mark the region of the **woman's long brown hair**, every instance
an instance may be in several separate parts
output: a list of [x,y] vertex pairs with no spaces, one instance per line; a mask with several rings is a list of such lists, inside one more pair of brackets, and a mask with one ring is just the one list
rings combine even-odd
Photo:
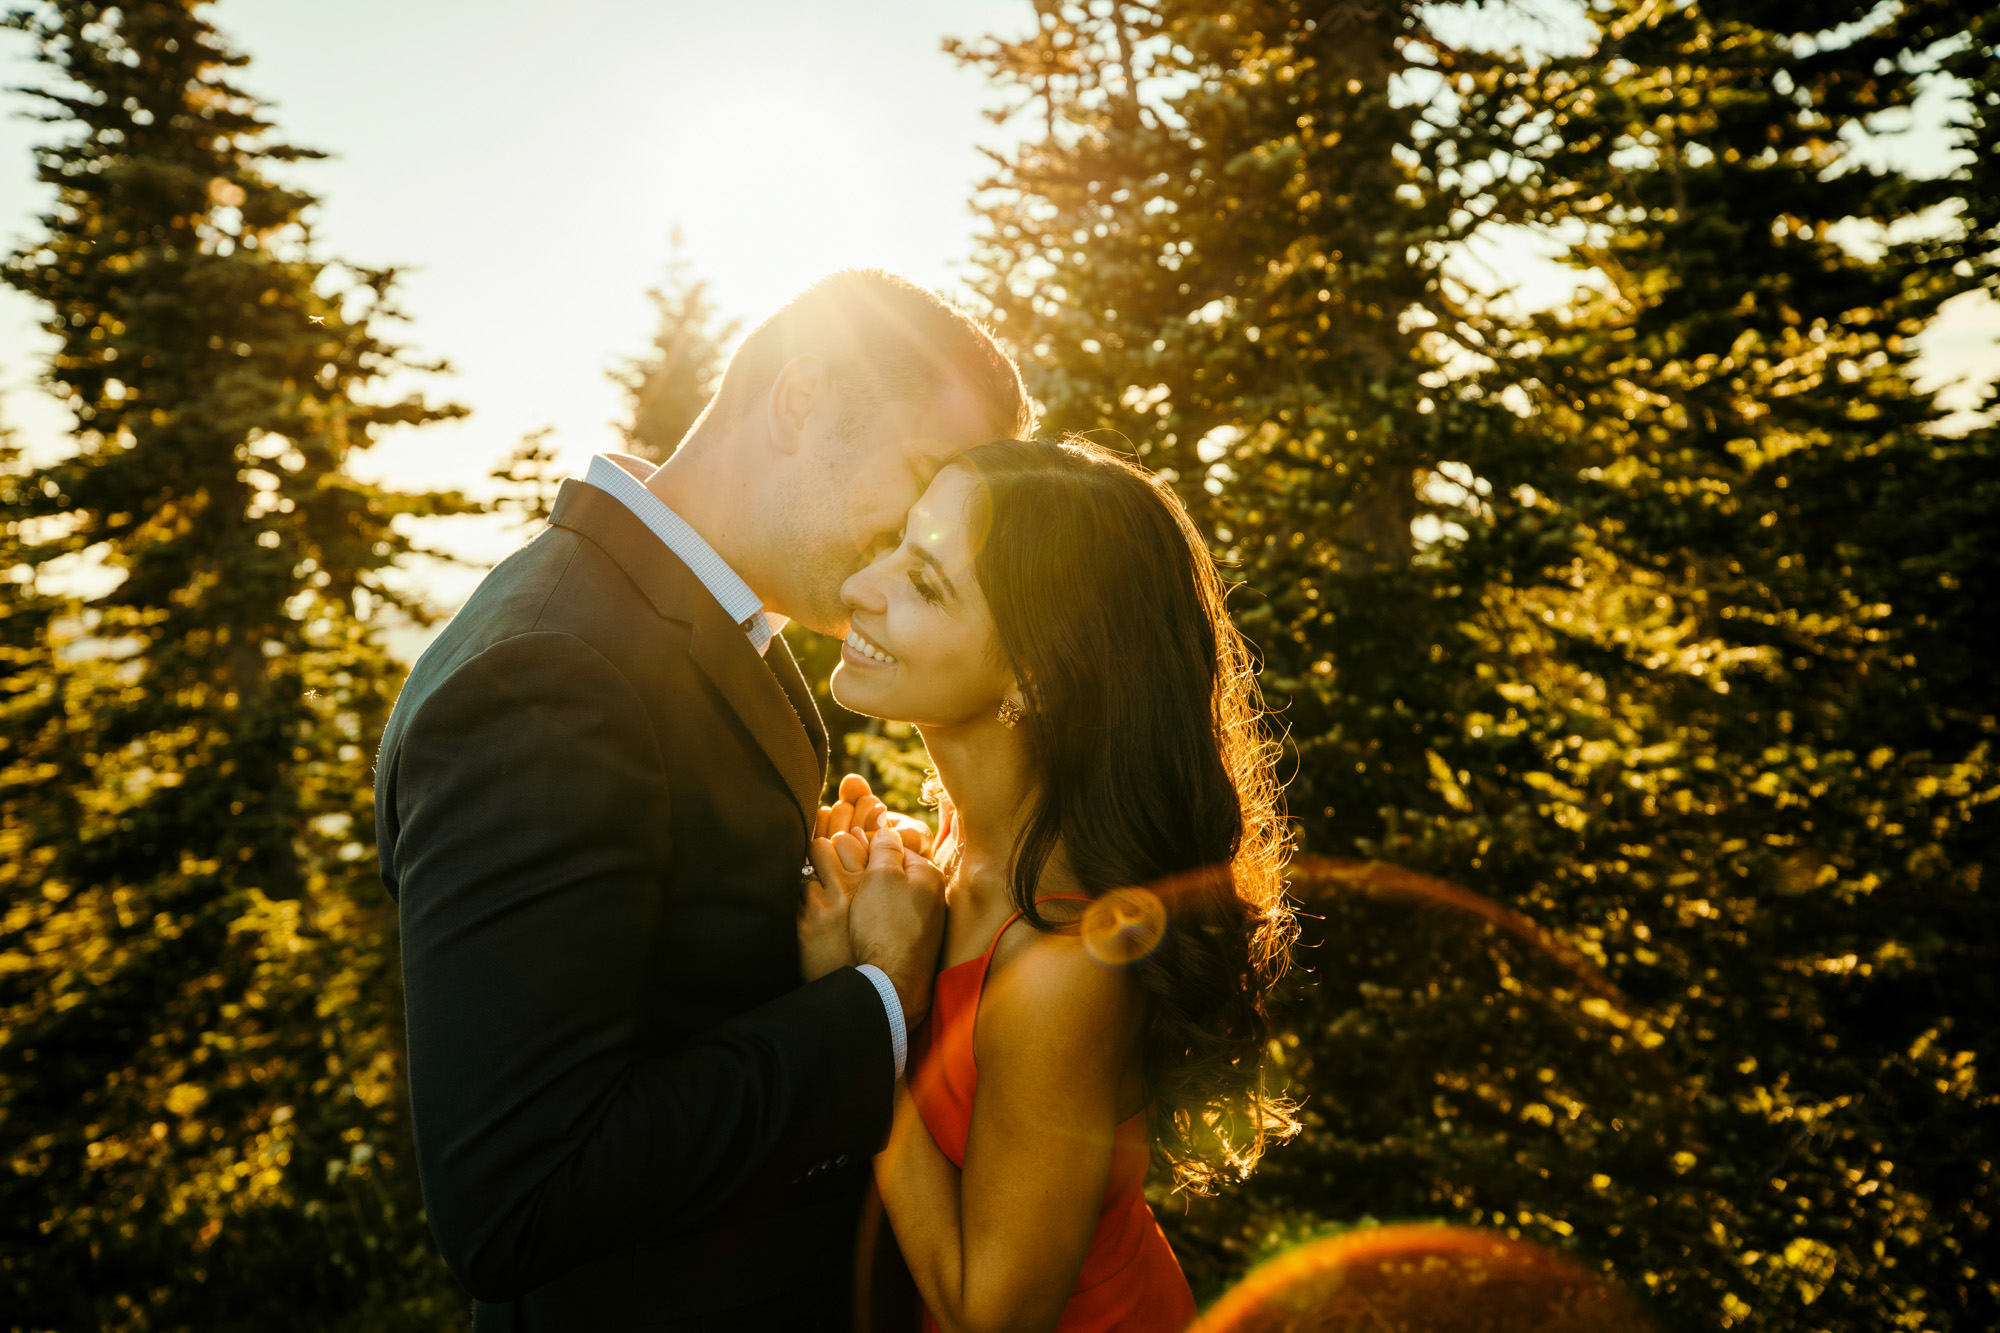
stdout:
[[983,534],[974,567],[1028,708],[1022,722],[1036,776],[1031,814],[1012,863],[1012,897],[1037,930],[1054,928],[1035,907],[1040,878],[1057,848],[1091,897],[1134,885],[1151,889],[1166,906],[1166,933],[1134,966],[1148,994],[1140,1048],[1155,1151],[1181,1186],[1202,1192],[1248,1173],[1268,1141],[1296,1131],[1288,1104],[1265,1089],[1266,995],[1283,971],[1296,927],[1281,877],[1288,844],[1274,770],[1276,746],[1266,725],[1250,649],[1229,618],[1215,563],[1178,497],[1161,481],[1106,449],[1073,438],[1060,443],[1001,441],[969,449],[958,458],[982,482],[972,522]]

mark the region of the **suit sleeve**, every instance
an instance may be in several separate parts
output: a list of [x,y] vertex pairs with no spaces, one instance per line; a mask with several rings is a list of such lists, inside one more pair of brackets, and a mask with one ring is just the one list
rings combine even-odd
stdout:
[[844,968],[662,1055],[640,1049],[642,999],[657,950],[671,824],[664,768],[638,694],[599,652],[570,635],[535,633],[504,641],[462,665],[420,703],[391,761],[392,879],[400,889],[414,1134],[430,1222],[447,1261],[479,1300],[509,1301],[659,1228],[689,1230],[750,1183],[838,1152],[872,1153],[888,1129],[894,1076],[887,1016],[868,978]]

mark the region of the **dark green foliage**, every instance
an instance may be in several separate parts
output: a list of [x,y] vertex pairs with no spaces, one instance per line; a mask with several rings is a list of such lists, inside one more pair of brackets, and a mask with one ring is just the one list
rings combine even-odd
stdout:
[[41,176],[56,192],[43,235],[6,261],[6,281],[43,303],[59,344],[47,378],[78,416],[74,451],[46,467],[5,469],[6,583],[0,590],[0,1142],[0,1306],[17,1329],[436,1328],[464,1308],[426,1232],[405,1137],[392,910],[373,868],[370,756],[400,678],[374,630],[386,611],[423,616],[382,577],[410,548],[395,520],[466,509],[453,495],[398,495],[353,480],[342,464],[386,427],[458,414],[414,399],[378,405],[365,392],[410,361],[379,330],[395,317],[390,270],[336,272],[314,258],[301,214],[314,201],[268,172],[318,155],[277,143],[197,0],[114,8],[65,0],[13,15],[47,70]]
[[556,449],[547,443],[554,429],[546,426],[527,433],[516,447],[488,476],[490,481],[499,483],[499,492],[490,504],[493,511],[513,515],[520,525],[530,528],[548,519],[565,477]]
[[[1285,1239],[1364,1217],[1444,1217],[1518,1231],[1603,1261],[1673,1329],[1988,1328],[2000,1314],[1990,1242],[1995,916],[1981,888],[1995,787],[1992,696],[1975,643],[2000,511],[1991,430],[1952,439],[1911,377],[1912,337],[1948,298],[1992,277],[1991,154],[1941,181],[1860,166],[1851,135],[1916,95],[1920,71],[1943,57],[1975,90],[1969,139],[1992,143],[1993,20],[1974,6],[1600,3],[1583,55],[1533,59],[1447,40],[1466,16],[1407,4],[1155,3],[1089,7],[1044,0],[1034,37],[956,48],[1037,110],[1044,132],[1004,163],[984,200],[983,289],[1057,429],[1116,431],[1170,475],[1245,585],[1235,604],[1289,733],[1290,803],[1308,853],[1376,857],[1469,885],[1553,929],[1623,992],[1612,1005],[1475,918],[1316,882],[1301,885],[1316,920],[1285,1004],[1281,1063],[1307,1101],[1308,1130],[1249,1184],[1168,1223],[1209,1289]],[[1527,224],[1558,240],[1592,284],[1543,317],[1480,296],[1461,257],[1484,223]],[[1980,235],[1893,241],[1869,231],[1958,203]],[[1877,236],[1865,260],[1834,239]]]
[[670,456],[711,400],[726,362],[725,348],[736,332],[736,322],[720,320],[704,281],[690,277],[687,262],[679,254],[679,232],[675,233],[675,256],[669,261],[665,281],[647,293],[659,319],[650,350],[642,356],[626,360],[609,372],[613,381],[624,391],[629,419],[619,425],[630,452],[660,463]]
[[[1622,1278],[1668,1329],[1988,1329],[2000,1321],[1992,1260],[1994,1013],[1994,694],[1987,640],[2000,526],[1995,426],[1953,437],[1911,377],[1912,339],[1945,300],[2000,285],[2000,19],[1976,4],[1600,0],[1582,54],[1534,58],[1457,41],[1464,15],[1416,4],[1038,0],[1031,39],[959,48],[1034,112],[1039,130],[983,195],[982,287],[1056,427],[1117,432],[1174,480],[1244,586],[1235,602],[1289,736],[1290,803],[1307,853],[1379,858],[1465,884],[1550,929],[1589,969],[1403,883],[1301,873],[1308,932],[1281,1007],[1277,1065],[1306,1103],[1307,1130],[1238,1191],[1160,1208],[1193,1278],[1209,1293],[1287,1241],[1360,1219],[1435,1217],[1505,1229],[1571,1250]],[[14,17],[43,52],[55,210],[5,276],[45,304],[60,345],[49,376],[79,415],[75,451],[45,468],[0,460],[0,1322],[17,1329],[439,1328],[464,1314],[424,1229],[404,1133],[391,913],[374,874],[367,756],[400,677],[374,636],[384,615],[424,615],[382,577],[410,548],[393,520],[466,508],[456,497],[394,495],[352,480],[342,462],[381,428],[454,412],[366,392],[407,359],[383,337],[394,273],[337,273],[312,258],[300,194],[268,171],[314,155],[277,144],[194,0],[114,9],[62,0]],[[671,269],[654,352],[623,367],[634,449],[664,457],[708,399],[723,340],[701,285]],[[1964,162],[1935,181],[1860,165],[1856,130],[1913,100],[1932,65],[1960,82]],[[1493,222],[1538,227],[1588,279],[1575,298],[1535,317],[1473,290],[1461,255]],[[908,737],[822,699],[836,748],[907,806],[921,777]],[[545,513],[552,456],[536,436],[502,470],[525,517]],[[838,647],[791,630],[809,678],[824,682]]]

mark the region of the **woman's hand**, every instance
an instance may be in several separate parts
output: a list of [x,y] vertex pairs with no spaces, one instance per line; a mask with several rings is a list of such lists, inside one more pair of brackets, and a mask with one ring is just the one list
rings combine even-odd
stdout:
[[807,879],[798,921],[801,971],[808,982],[859,961],[849,929],[849,907],[869,862],[871,838],[883,829],[893,829],[907,851],[924,857],[933,845],[930,830],[922,821],[888,811],[863,778],[851,772],[842,779],[837,804],[820,808],[809,853],[815,873]]
[[848,929],[850,891],[845,884],[836,881],[830,887],[818,877],[806,880],[803,903],[797,920],[801,968],[804,980],[811,981],[856,963]]
[[924,853],[941,866],[946,864],[956,850],[957,836],[955,809],[947,795],[940,792],[938,799],[939,820],[937,833],[934,842],[935,854]]
[[820,809],[808,855],[815,874],[807,880],[798,925],[802,974],[809,981],[858,962],[849,933],[849,908],[868,861],[868,841],[886,813],[886,806],[874,796],[866,780],[851,772],[841,780],[838,804]]
[[930,830],[922,820],[888,810],[882,801],[874,795],[866,779],[850,772],[841,780],[836,805],[821,807],[816,822],[814,835],[816,839],[826,839],[843,832],[855,832],[865,840],[879,828],[885,826],[895,829],[907,849],[929,858],[932,842]]
[[848,930],[848,910],[854,886],[845,874],[829,873],[820,845],[836,837],[847,838],[859,829],[864,837],[886,809],[860,775],[849,773],[841,782],[837,805],[820,807],[816,821],[811,855],[815,874],[806,881],[798,922],[801,970],[805,980],[812,981],[856,962]]
[[803,975],[808,982],[842,967],[857,965],[858,959],[849,929],[849,909],[870,861],[869,837],[852,828],[838,830],[829,837],[815,837],[808,849],[814,875],[807,880],[798,925]]
[[814,833],[814,839],[828,839],[839,833],[854,831],[865,837],[873,832],[878,822],[886,812],[886,807],[873,793],[868,781],[853,772],[841,778],[836,805],[820,807]]

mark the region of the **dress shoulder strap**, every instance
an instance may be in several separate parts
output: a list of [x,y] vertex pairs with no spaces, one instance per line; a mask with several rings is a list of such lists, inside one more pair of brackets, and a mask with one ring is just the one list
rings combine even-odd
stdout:
[[[993,937],[984,956],[989,959],[997,946],[998,942],[1006,932],[1024,913],[1017,908],[1003,923]],[[1036,900],[1038,902],[1067,900],[1088,902],[1095,901],[1089,895],[1075,894],[1050,894]]]

